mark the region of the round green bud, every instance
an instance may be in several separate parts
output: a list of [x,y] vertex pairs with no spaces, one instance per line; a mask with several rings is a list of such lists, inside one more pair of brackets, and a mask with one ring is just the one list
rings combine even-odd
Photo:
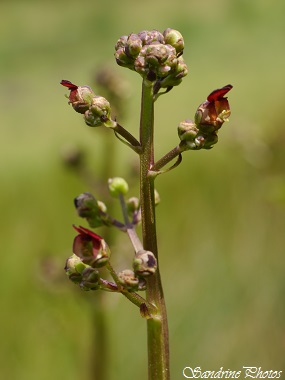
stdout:
[[187,119],[184,121],[180,122],[180,123],[178,126],[178,135],[181,141],[194,141],[199,131],[196,125],[192,120]]
[[122,178],[120,177],[113,177],[115,178],[110,178],[108,181],[109,190],[111,195],[114,197],[118,197],[120,194],[125,195],[128,193],[129,189],[128,183]]
[[166,44],[168,44],[172,46],[176,49],[177,54],[183,52],[184,46],[184,41],[182,36],[180,32],[176,30],[169,28],[167,28],[163,33],[164,39]]
[[110,104],[108,101],[108,100],[101,96],[97,96],[93,97],[90,109],[94,116],[101,117],[101,118],[104,117],[109,118],[110,116],[111,109]]

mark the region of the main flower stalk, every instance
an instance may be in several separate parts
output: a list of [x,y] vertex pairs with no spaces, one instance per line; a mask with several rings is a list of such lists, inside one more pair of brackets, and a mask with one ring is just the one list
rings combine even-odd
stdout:
[[[155,207],[154,177],[149,174],[154,163],[154,146],[153,142],[154,128],[154,111],[153,88],[153,83],[145,79],[142,86],[142,97],[140,127],[140,142],[142,149],[140,156],[140,191],[141,203],[143,243],[144,249],[152,252],[158,261],[157,237],[156,232]],[[169,345],[167,316],[165,303],[161,281],[159,267],[159,265],[156,273],[147,280],[148,284],[146,292],[146,298],[148,302],[156,306],[157,310],[156,314],[147,319],[148,368],[148,372],[149,380],[169,380],[170,376],[169,371]]]

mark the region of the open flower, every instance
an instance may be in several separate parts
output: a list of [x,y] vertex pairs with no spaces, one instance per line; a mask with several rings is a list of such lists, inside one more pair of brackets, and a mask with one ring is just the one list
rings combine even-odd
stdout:
[[75,238],[73,244],[73,253],[81,259],[83,263],[87,264],[95,268],[101,267],[107,264],[110,256],[110,250],[107,244],[103,238],[91,231],[83,227],[79,226],[80,227],[73,226],[75,230],[79,233]]
[[228,93],[232,88],[233,86],[229,84],[220,89],[215,90],[208,96],[206,101],[201,104],[198,108],[196,112],[195,119],[195,124],[199,130],[205,133],[211,133],[216,131],[221,128],[222,124],[227,121],[231,113],[229,103],[227,99],[224,95]]
[[95,95],[91,88],[88,86],[78,86],[67,80],[63,80],[59,83],[70,90],[70,93],[68,97],[70,103],[76,112],[83,114],[88,110],[92,102],[92,99]]

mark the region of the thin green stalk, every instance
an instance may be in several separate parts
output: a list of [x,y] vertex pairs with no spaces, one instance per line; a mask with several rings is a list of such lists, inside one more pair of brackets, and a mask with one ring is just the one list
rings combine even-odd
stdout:
[[[145,80],[142,87],[141,117],[140,124],[140,142],[142,151],[140,155],[140,191],[141,203],[143,243],[144,249],[153,252],[158,262],[158,255],[156,229],[155,212],[154,178],[148,175],[154,162],[154,146],[153,141],[154,129],[154,112],[153,89],[152,83]],[[154,304],[157,308],[157,312],[155,316],[147,320],[148,368],[148,376],[149,380],[170,380],[169,367],[169,352],[168,327],[166,309],[159,269],[159,264],[156,273],[148,279],[146,298],[149,303]]]

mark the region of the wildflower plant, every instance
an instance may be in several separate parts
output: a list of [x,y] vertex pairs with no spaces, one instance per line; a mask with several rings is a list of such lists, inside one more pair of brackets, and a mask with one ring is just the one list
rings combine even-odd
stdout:
[[[230,115],[230,106],[225,95],[233,88],[230,84],[213,91],[197,109],[194,119],[181,121],[178,126],[178,142],[176,146],[159,159],[155,161],[154,148],[154,105],[157,100],[182,82],[189,71],[183,58],[184,42],[181,32],[168,28],[162,33],[156,30],[144,31],[119,38],[115,46],[115,58],[118,65],[129,69],[139,74],[142,78],[141,112],[138,139],[111,117],[111,105],[107,99],[94,93],[89,86],[78,86],[67,80],[62,80],[61,84],[70,90],[68,99],[74,110],[82,115],[86,124],[91,127],[111,128],[118,139],[134,151],[140,162],[140,197],[128,197],[129,189],[128,183],[122,178],[116,177],[108,179],[109,193],[120,202],[122,213],[122,221],[109,214],[106,205],[90,193],[80,194],[74,202],[78,215],[86,220],[90,228],[95,229],[101,226],[117,229],[126,234],[131,242],[134,250],[129,267],[119,273],[113,268],[111,251],[103,237],[84,227],[74,227],[77,232],[73,245],[73,254],[66,262],[65,271],[71,281],[80,286],[81,290],[103,290],[122,294],[138,307],[141,315],[147,321],[148,369],[148,380],[170,380],[168,329],[167,316],[159,265],[156,226],[155,207],[159,200],[154,184],[157,176],[176,168],[182,161],[182,153],[191,150],[211,149],[218,141],[218,131]],[[142,241],[138,236],[137,227],[141,227]],[[104,277],[108,271],[112,279]]]

